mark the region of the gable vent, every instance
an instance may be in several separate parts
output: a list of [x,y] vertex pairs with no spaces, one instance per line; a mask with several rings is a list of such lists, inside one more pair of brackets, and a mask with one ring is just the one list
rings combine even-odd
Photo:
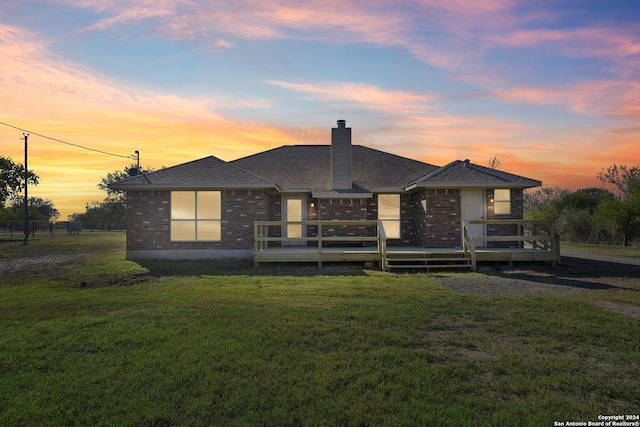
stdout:
[[333,190],[348,190],[352,188],[352,167],[351,132],[351,128],[346,128],[346,120],[337,120],[337,128],[332,128],[331,161],[332,184]]

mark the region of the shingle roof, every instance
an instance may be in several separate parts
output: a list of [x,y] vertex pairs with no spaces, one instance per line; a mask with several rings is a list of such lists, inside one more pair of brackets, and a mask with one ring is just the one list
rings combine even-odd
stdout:
[[525,188],[540,186],[541,182],[536,180],[470,163],[468,160],[463,161],[457,160],[421,178],[407,187],[416,187],[471,186],[486,187],[495,186]]
[[[315,193],[327,195],[345,193],[332,190],[331,179],[331,145],[296,145],[294,146],[285,146],[236,160],[231,164],[275,183],[283,189],[310,189]],[[433,165],[354,144],[352,148],[352,180],[355,188],[347,193],[352,194],[384,190],[392,190],[399,191],[410,183],[438,169],[438,167]]]
[[122,180],[108,187],[119,190],[154,189],[261,188],[271,188],[283,191],[311,191],[315,197],[364,197],[373,192],[399,192],[416,188],[459,187],[483,187],[528,188],[542,185],[539,181],[462,161],[455,161],[443,167],[433,165],[358,145],[352,146],[352,173],[353,189],[346,191],[332,190],[331,179],[331,145],[296,145],[281,147],[228,162],[212,156]]
[[209,156],[201,159],[152,172],[131,177],[111,184],[110,188],[121,190],[163,188],[176,188],[275,188],[275,184],[265,180],[213,156]]

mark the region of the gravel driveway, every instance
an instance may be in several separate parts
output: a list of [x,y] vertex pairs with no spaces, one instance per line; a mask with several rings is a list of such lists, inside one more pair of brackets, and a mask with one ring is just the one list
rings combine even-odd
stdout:
[[583,292],[591,290],[622,289],[640,290],[640,260],[632,258],[592,254],[567,250],[562,250],[562,260],[560,264],[554,267],[547,263],[527,264],[515,264],[511,268],[504,264],[482,265],[478,268],[479,275],[459,276],[448,276],[443,274],[438,280],[448,287],[455,290],[480,294],[559,292]]
[[[533,264],[516,264],[511,268],[503,264],[478,267],[479,274],[461,275],[438,275],[436,280],[453,290],[485,295],[498,294],[525,294],[589,292],[595,290],[625,290],[640,291],[640,259],[595,254],[566,250],[562,250],[562,259],[560,264],[555,267],[545,263]],[[612,311],[636,318],[640,318],[640,306],[627,303],[593,299],[592,303],[606,310]]]

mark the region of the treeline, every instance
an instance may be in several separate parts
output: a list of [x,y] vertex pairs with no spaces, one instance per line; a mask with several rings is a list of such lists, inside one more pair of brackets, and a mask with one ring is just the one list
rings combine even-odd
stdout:
[[94,201],[85,205],[85,212],[71,214],[68,218],[72,221],[81,221],[84,228],[88,228],[104,230],[121,230],[125,228],[126,208],[126,194],[108,188],[109,184],[123,179],[152,171],[153,169],[149,167],[139,170],[136,165],[131,164],[124,169],[108,173],[96,186],[106,192],[106,197],[101,201]]
[[558,187],[541,189],[525,193],[524,202],[525,219],[546,219],[556,221],[556,228],[564,240],[574,242],[628,245],[640,236],[640,168],[614,165],[597,174],[603,187],[581,189],[574,192]]
[[[53,202],[49,199],[43,199],[39,197],[29,197],[28,210],[28,217],[30,221],[55,221],[60,217],[60,213],[54,206]],[[10,199],[0,204],[0,221],[24,221],[24,196],[13,195]]]
[[107,197],[101,202],[96,201],[86,204],[84,213],[74,213],[68,216],[70,221],[81,221],[84,229],[111,230],[121,230],[125,229],[125,218],[126,204],[124,198],[116,200]]
[[[10,157],[0,156],[0,221],[23,221],[25,213],[24,209],[25,203],[25,197],[21,194],[24,189],[25,170],[23,165],[15,162]],[[28,212],[29,220],[53,221],[57,219],[60,215],[58,211],[54,206],[52,200],[36,197],[28,197]],[[32,171],[27,171],[27,181],[30,186],[36,186],[39,182],[39,177]]]

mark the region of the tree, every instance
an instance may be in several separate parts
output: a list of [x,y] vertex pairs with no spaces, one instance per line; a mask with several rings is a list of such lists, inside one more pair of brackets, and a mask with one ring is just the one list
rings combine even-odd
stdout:
[[[8,157],[0,156],[0,208],[4,206],[5,202],[13,195],[18,193],[24,189],[24,166],[14,162]],[[39,177],[31,171],[28,171],[27,176],[28,185],[38,185],[39,181]]]
[[125,211],[126,207],[123,203],[111,201],[106,199],[102,202],[94,201],[87,204],[85,212],[81,214],[77,213],[70,215],[69,219],[72,221],[81,221],[83,224],[83,228],[106,229],[120,229],[124,228],[125,218]]
[[604,202],[615,200],[615,195],[610,191],[606,189],[593,187],[591,188],[580,189],[566,196],[565,205],[580,210],[586,210],[591,214],[593,214],[597,207]]
[[634,167],[629,168],[625,165],[618,166],[615,164],[612,166],[608,167],[606,171],[603,169],[597,174],[604,188],[608,185],[612,185],[615,189],[620,200],[626,200],[634,189],[640,186],[640,168]]
[[601,171],[598,176],[603,186],[613,186],[618,196],[618,200],[604,202],[599,206],[594,215],[599,224],[609,232],[613,239],[619,239],[623,245],[627,245],[635,236],[640,235],[640,168],[614,164],[605,170]]
[[595,220],[594,214],[598,207],[607,202],[611,202],[616,200],[615,195],[608,190],[600,188],[588,188],[580,189],[567,195],[563,199],[561,203],[560,227],[565,233],[567,238],[571,241],[597,243],[606,232],[601,223]]
[[555,187],[553,188],[543,188],[531,193],[525,193],[524,203],[525,215],[526,219],[540,219],[556,221],[556,228],[563,238],[570,241],[583,242],[596,242],[600,240],[603,234],[607,235],[607,231],[604,227],[602,221],[594,221],[594,213],[602,203],[617,200],[613,193],[605,189],[599,188],[589,188],[577,190],[573,193],[566,189]]
[[557,187],[545,187],[532,192],[525,192],[524,197],[524,215],[526,219],[545,220],[557,220],[560,216],[565,198],[570,194],[568,189]]
[[109,184],[143,173],[147,173],[153,170],[149,167],[144,170],[139,170],[135,164],[131,164],[122,170],[118,170],[109,173],[104,177],[101,180],[96,186],[107,193],[107,198],[113,201],[120,201],[124,202],[125,195],[122,191],[109,188]]
[[[60,215],[59,211],[55,208],[52,200],[38,197],[29,197],[29,219],[34,220],[38,220],[55,221]],[[24,196],[13,195],[11,199],[11,204],[10,208],[15,214],[15,220],[24,220]]]
[[492,156],[487,162],[487,166],[492,169],[498,169],[499,166],[501,162],[498,156]]
[[118,170],[109,173],[101,179],[97,186],[106,192],[106,196],[102,202],[94,201],[86,205],[86,209],[84,213],[75,213],[69,216],[69,219],[73,221],[82,221],[83,227],[88,228],[109,229],[114,228],[123,229],[125,224],[126,196],[124,192],[109,188],[108,185],[114,182],[154,170],[149,167],[139,170],[136,165],[132,164],[122,170]]

